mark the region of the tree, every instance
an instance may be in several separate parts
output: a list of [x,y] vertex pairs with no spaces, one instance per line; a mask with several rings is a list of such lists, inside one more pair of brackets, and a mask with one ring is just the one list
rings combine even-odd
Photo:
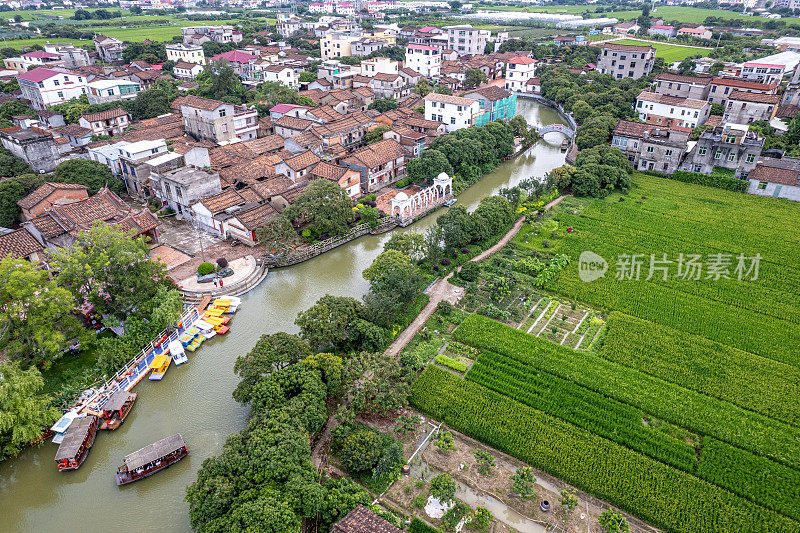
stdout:
[[494,457],[492,454],[485,450],[476,450],[474,453],[475,458],[479,473],[483,475],[488,475],[491,473],[491,469],[495,466]]
[[50,360],[63,350],[68,340],[79,333],[77,320],[71,315],[75,305],[75,300],[71,292],[52,281],[47,270],[37,268],[32,263],[9,255],[0,260],[0,329],[5,334],[5,351],[13,359],[40,364]]
[[43,183],[45,178],[37,174],[22,174],[24,175],[10,177],[0,181],[0,226],[7,227],[11,227],[16,221],[21,212],[21,210],[17,202],[29,194]]
[[407,256],[413,260],[418,261],[423,259],[425,255],[425,236],[420,233],[403,233],[393,232],[389,240],[384,245],[384,250],[396,250]]
[[514,115],[509,122],[513,129],[515,137],[524,137],[528,130],[528,123],[523,115]]
[[721,70],[725,69],[725,63],[721,61],[719,61],[712,64],[709,68],[708,72],[710,75],[717,76]]
[[438,83],[434,86],[433,91],[433,93],[440,94],[448,95],[452,95],[452,91],[449,86],[446,85],[442,83]]
[[351,337],[351,327],[359,316],[361,309],[361,303],[354,298],[325,295],[316,302],[312,307],[298,314],[295,323],[300,329],[300,336],[311,345],[312,350],[321,351],[331,348],[343,348]]
[[582,123],[594,113],[594,110],[590,104],[583,100],[578,100],[572,107],[572,113],[576,121],[580,124]]
[[455,500],[456,484],[449,474],[442,473],[436,476],[430,481],[430,494],[444,504]]
[[576,143],[579,149],[582,150],[598,145],[604,145],[608,143],[611,133],[618,123],[618,119],[609,115],[601,115],[587,118],[585,122],[580,127],[576,137]]
[[489,528],[494,520],[494,516],[486,507],[478,506],[469,522],[470,528],[479,531],[484,532],[489,530]]
[[227,97],[234,96],[238,99],[237,103],[241,103],[245,90],[240,78],[228,61],[224,60],[213,60],[208,62],[203,71],[195,80],[200,86],[198,90],[199,94],[204,97],[218,100]]
[[123,106],[133,117],[138,120],[150,118],[169,113],[171,104],[177,96],[176,82],[169,80],[157,80],[150,89],[139,93],[135,99],[124,101]]
[[106,187],[117,194],[122,192],[124,184],[121,179],[113,175],[108,166],[93,160],[83,159],[71,159],[59,163],[55,170],[52,181],[60,183],[72,183],[86,186],[90,195],[96,194],[101,188]]
[[529,467],[520,467],[522,468],[517,468],[515,474],[511,475],[512,485],[512,489],[514,493],[519,494],[521,499],[526,500],[536,496],[533,490],[533,485],[536,481],[536,479],[531,468]]
[[344,234],[348,229],[348,224],[353,220],[352,201],[345,190],[336,183],[328,180],[313,180],[295,202],[285,210],[289,219],[295,223],[304,222],[320,234],[337,235]]
[[426,79],[422,79],[414,86],[413,92],[421,96],[425,96],[431,92],[431,88],[429,84]]
[[559,501],[563,507],[563,511],[565,515],[571,512],[577,508],[579,502],[576,493],[575,489],[563,488],[560,492],[560,496]]
[[800,141],[800,115],[796,115],[789,121],[788,128],[785,134],[786,140],[788,145],[797,145]]
[[137,60],[146,62],[152,64],[163,62],[167,60],[166,51],[164,44],[155,42],[146,43],[144,42],[134,42],[128,44],[123,53],[123,60],[126,64]]
[[340,455],[342,463],[348,472],[355,473],[371,470],[378,462],[382,453],[382,445],[380,437],[372,429],[362,429],[355,431],[345,438],[342,447]]
[[69,289],[77,296],[80,305],[91,303],[98,314],[109,315],[108,321],[112,325],[127,318],[131,312],[144,307],[147,301],[154,297],[159,287],[168,285],[165,266],[161,263],[151,260],[149,256],[149,246],[143,237],[134,238],[133,231],[125,232],[119,226],[98,222],[89,230],[82,232],[72,246],[54,250],[51,255],[51,265],[58,274],[57,279],[60,285]]
[[407,169],[408,175],[416,183],[430,182],[438,175],[443,172],[451,176],[455,173],[446,156],[441,151],[434,148],[430,148],[423,151],[419,157],[411,160],[407,163]]
[[382,113],[395,109],[399,106],[396,100],[389,98],[384,98],[382,99],[377,99],[369,105],[368,109],[374,109]]
[[140,6],[136,5],[132,5],[129,9],[130,12],[135,15],[139,15],[142,13],[142,9]]
[[4,148],[0,148],[0,176],[5,177],[17,176],[30,173],[31,169],[25,161],[13,155],[11,152]]
[[311,83],[317,79],[317,75],[315,72],[305,71],[299,74],[298,79],[299,83]]
[[608,509],[602,513],[598,520],[602,528],[608,533],[624,533],[630,531],[629,524],[622,514],[612,509]]
[[420,281],[419,273],[408,256],[396,250],[388,249],[377,256],[373,262],[362,274],[365,279],[370,282],[370,291],[377,295],[390,296],[396,300],[399,306],[404,306],[411,302],[418,294]]
[[239,376],[240,381],[233,394],[234,399],[241,403],[245,403],[250,400],[253,388],[260,379],[268,376],[273,372],[295,363],[311,355],[312,351],[308,343],[296,335],[292,335],[282,332],[272,334],[265,334],[261,336],[252,350],[246,355],[239,356],[234,365],[234,373]]
[[280,255],[289,251],[295,250],[300,241],[297,232],[291,222],[285,214],[281,213],[280,215],[256,230],[257,242],[266,246],[269,253]]
[[381,140],[383,140],[383,134],[391,129],[390,127],[386,126],[379,126],[372,130],[368,131],[365,136],[365,140],[366,144],[372,144]]
[[324,487],[326,492],[320,511],[320,518],[317,530],[321,532],[326,531],[330,531],[334,523],[338,521],[359,505],[369,506],[372,500],[370,494],[363,488],[350,478],[344,477],[345,478],[333,479],[327,482]]
[[684,59],[679,65],[678,70],[679,74],[684,75],[692,75],[695,71],[696,66],[697,66],[695,62],[689,59]]
[[459,249],[469,244],[472,240],[475,233],[474,221],[463,205],[456,205],[447,212],[437,218],[437,225],[442,229],[444,245],[448,249]]
[[486,74],[480,69],[472,68],[474,69],[467,69],[465,72],[464,86],[467,88],[476,88],[488,81]]
[[40,393],[45,385],[39,370],[33,366],[24,371],[18,362],[0,363],[0,459],[17,454],[21,447],[41,436],[45,428],[59,418],[60,412],[52,405],[49,397]]
[[712,103],[711,109],[710,111],[710,115],[723,116],[725,111],[725,108],[723,104],[716,102],[718,103]]

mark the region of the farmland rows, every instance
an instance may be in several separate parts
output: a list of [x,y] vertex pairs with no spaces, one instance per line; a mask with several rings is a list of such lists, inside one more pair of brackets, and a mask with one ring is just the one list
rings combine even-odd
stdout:
[[579,352],[542,340],[481,316],[470,315],[453,333],[455,339],[480,349],[504,355],[640,409],[653,416],[701,434],[715,437],[796,468],[800,468],[800,429],[746,410],[724,401],[672,384],[625,366],[610,362],[589,352]]
[[674,278],[677,271],[676,263],[671,264],[668,279],[664,281],[662,272],[654,271],[653,282],[669,287],[786,320],[800,324],[800,276],[800,270],[761,259],[757,280],[746,279],[739,281],[735,271],[737,250],[724,250],[680,242],[649,233],[645,239],[642,231],[615,223],[609,223],[568,216],[560,216],[563,223],[576,228],[578,232],[565,240],[561,252],[567,252],[575,262],[582,251],[591,250],[603,256],[612,265],[606,277],[615,277],[613,264],[619,254],[642,254],[641,281],[648,277],[650,254],[660,259],[665,253],[668,260],[676,262],[680,254],[700,254],[704,262],[710,253],[733,253],[732,263],[729,268],[730,279],[707,279],[705,270],[700,280],[683,280]]
[[546,471],[662,528],[670,531],[698,533],[727,531],[777,533],[798,531],[800,524],[687,473],[666,465],[584,430],[430,365],[412,387],[412,403],[423,411],[456,429]]
[[544,372],[538,372],[530,367],[500,355],[484,352],[467,374],[467,379],[542,411],[685,471],[694,472],[696,465],[695,448],[686,442],[643,424],[647,415],[640,410]]
[[599,354],[604,358],[687,388],[730,402],[739,406],[800,427],[800,369],[767,359],[693,335],[614,311],[608,320],[606,341]]
[[[679,428],[660,428],[663,424],[649,419],[647,427],[641,422],[648,417],[642,411],[591,392],[570,382],[565,382],[535,368],[489,352],[484,352],[466,378],[499,393],[609,439],[689,473],[696,471],[695,449],[684,440],[700,441],[697,435],[687,435]],[[706,459],[704,446],[700,456],[706,467],[696,472],[698,477],[714,482],[721,474],[726,482],[723,487],[750,500],[796,519],[800,518],[800,499],[793,496],[798,490],[788,486],[787,480],[800,479],[800,471],[735,448],[735,453],[721,454]],[[772,480],[770,489],[756,489],[743,467],[757,465],[760,478]],[[772,492],[779,492],[785,504],[775,509],[775,496]],[[713,441],[722,445],[733,448],[719,441]],[[675,432],[675,437],[665,432]]]

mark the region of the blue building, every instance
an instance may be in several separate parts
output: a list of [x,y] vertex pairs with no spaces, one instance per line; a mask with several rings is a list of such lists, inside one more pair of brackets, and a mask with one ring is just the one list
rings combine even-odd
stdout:
[[502,87],[494,85],[490,85],[475,90],[464,95],[464,97],[476,100],[479,102],[481,109],[485,111],[488,117],[487,121],[493,121],[501,119],[509,119],[516,115],[516,93],[511,92]]

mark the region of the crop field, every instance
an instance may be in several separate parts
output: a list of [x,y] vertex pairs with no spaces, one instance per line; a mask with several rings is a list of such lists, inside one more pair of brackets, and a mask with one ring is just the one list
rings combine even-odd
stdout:
[[[629,195],[584,201],[585,209],[561,209],[548,225],[533,224],[535,232],[519,232],[516,249],[537,245],[536,234],[551,235],[552,224],[574,228],[571,233],[553,231],[549,253],[567,254],[572,260],[555,281],[546,284],[544,298],[577,301],[601,310],[607,321],[597,342],[580,350],[536,333],[537,328],[515,327],[473,313],[452,332],[453,339],[480,352],[463,377],[431,365],[413,386],[412,401],[417,407],[449,425],[547,471],[655,525],[671,531],[800,531],[800,272],[795,261],[800,255],[800,238],[789,229],[800,214],[800,205],[636,174]],[[581,281],[578,256],[590,250],[608,262],[606,274],[595,281]],[[699,276],[675,277],[680,255],[698,255],[704,260],[731,258],[731,264],[709,263]],[[760,256],[758,275],[737,276],[738,255]],[[624,273],[625,257],[646,258],[638,280]],[[661,259],[662,271],[649,272],[651,257]]]
[[712,51],[711,49],[683,46],[679,46],[658,42],[647,42],[635,39],[624,39],[613,42],[620,44],[643,45],[649,45],[656,48],[656,56],[664,58],[665,62],[668,64],[675,61],[679,61],[691,56],[706,56]]

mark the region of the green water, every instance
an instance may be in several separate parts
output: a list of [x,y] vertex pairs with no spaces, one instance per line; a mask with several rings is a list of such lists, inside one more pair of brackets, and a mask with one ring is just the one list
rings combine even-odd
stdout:
[[[366,236],[299,265],[272,271],[261,285],[245,296],[226,336],[213,338],[189,356],[188,364],[171,367],[161,382],[142,381],[134,390],[139,396],[131,413],[120,428],[112,432],[100,432],[86,461],[78,471],[59,473],[53,459],[57,446],[49,442],[27,450],[16,458],[0,463],[0,532],[4,532],[189,531],[188,506],[183,500],[186,486],[194,480],[203,460],[219,453],[228,435],[243,428],[248,410],[234,401],[231,394],[238,381],[232,370],[236,357],[249,351],[263,333],[298,330],[292,323],[298,312],[309,307],[325,294],[361,297],[369,288],[361,273],[379,253],[390,234]],[[502,165],[458,197],[458,202],[472,210],[482,198],[528,177],[539,177],[564,163],[559,134],[550,134],[554,144],[539,143],[517,158]],[[174,433],[182,433],[189,447],[190,456],[154,476],[121,488],[115,485],[113,474],[126,454]],[[530,124],[559,122],[555,111],[529,101],[518,100],[518,113],[524,115]],[[421,231],[435,222],[438,212],[398,231]]]

